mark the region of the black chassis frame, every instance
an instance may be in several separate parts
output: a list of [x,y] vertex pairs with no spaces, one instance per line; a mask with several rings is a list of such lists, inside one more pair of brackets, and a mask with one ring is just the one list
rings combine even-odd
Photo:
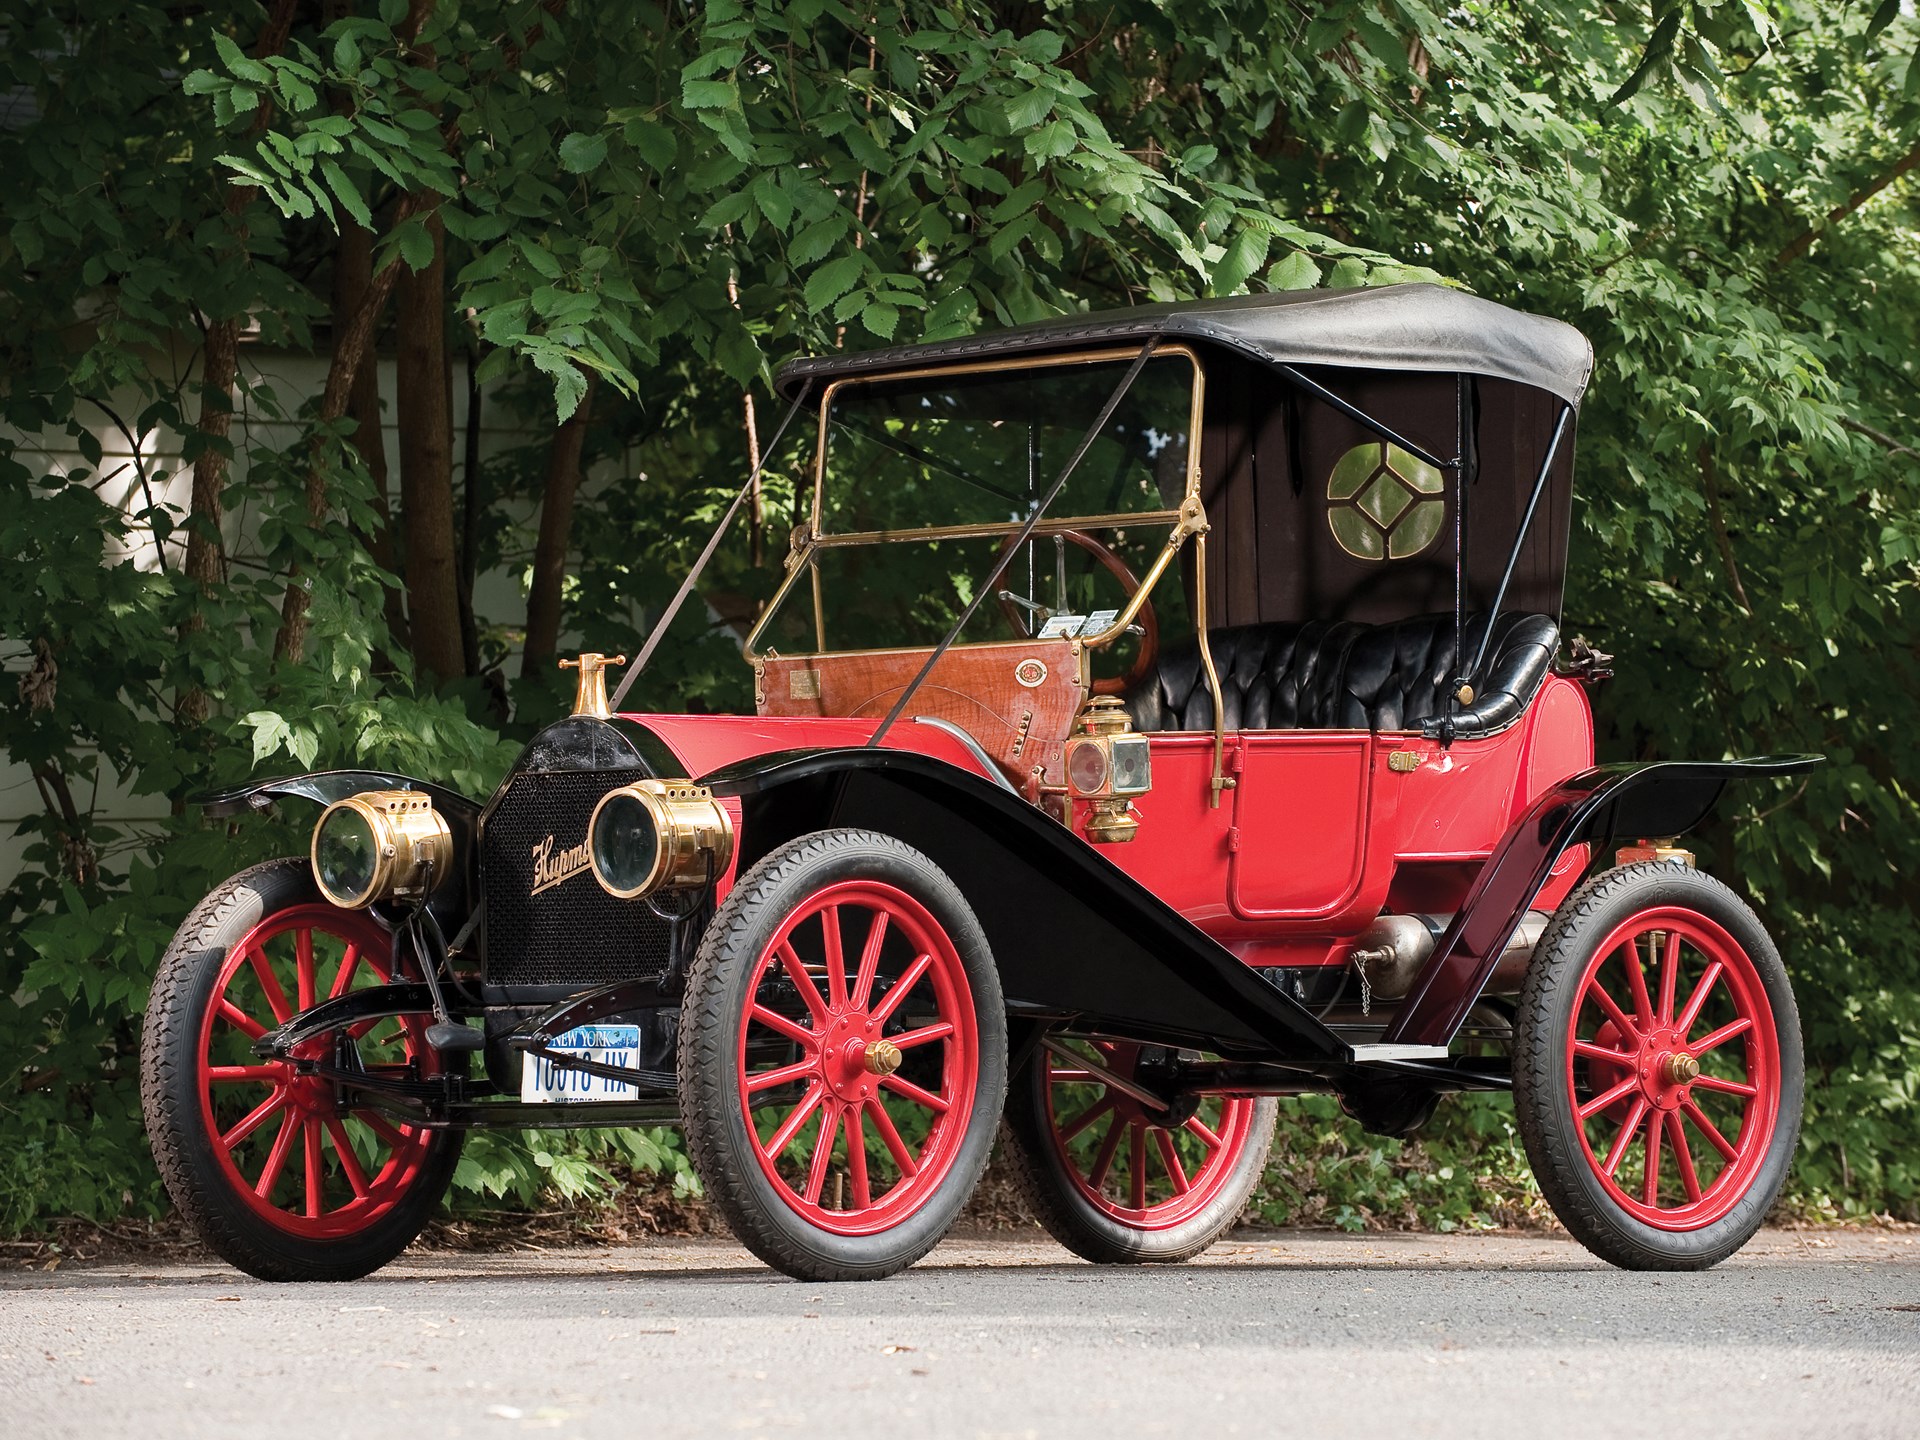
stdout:
[[[1563,853],[1576,844],[1608,845],[1621,837],[1684,835],[1708,816],[1729,780],[1798,774],[1822,761],[1810,755],[1596,767],[1554,785],[1510,828],[1376,1044],[1353,1044],[1059,824],[995,782],[917,752],[866,747],[766,754],[707,774],[700,781],[742,805],[738,865],[743,869],[799,835],[838,826],[879,830],[917,847],[950,875],[974,907],[1001,970],[1018,1065],[1053,1031],[1125,1036],[1165,1050],[1141,1079],[1170,1109],[1196,1090],[1245,1094],[1335,1092],[1360,1101],[1384,1094],[1418,1100],[1447,1091],[1508,1088],[1505,1063],[1449,1056],[1446,1050],[1484,989],[1500,953]],[[558,1128],[668,1124],[679,1119],[672,1074],[596,1064],[550,1050],[556,1036],[606,1015],[678,1007],[681,976],[712,906],[700,902],[679,918],[667,974],[567,994],[496,1038],[561,1066],[634,1083],[637,1100],[550,1106],[501,1100],[491,1082],[463,1073],[406,1079],[359,1072],[348,1045],[316,1058],[313,1043],[363,1018],[434,1011],[437,987],[412,980],[354,992],[304,1011],[254,1043],[257,1054],[287,1059],[336,1081],[350,1095],[425,1128]],[[410,786],[430,791],[470,844],[481,806],[452,792],[385,772],[335,771],[270,780],[216,797],[225,814],[284,795],[328,803],[361,790]],[[527,997],[457,981],[441,931],[442,918],[417,909],[388,913],[398,946],[411,943],[434,962],[448,1014],[465,1019],[524,1012]]]

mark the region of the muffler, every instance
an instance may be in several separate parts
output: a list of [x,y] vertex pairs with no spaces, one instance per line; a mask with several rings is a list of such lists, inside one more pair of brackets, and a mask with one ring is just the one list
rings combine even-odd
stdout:
[[[1448,917],[1395,914],[1378,916],[1357,939],[1348,957],[1373,994],[1390,1000],[1404,997],[1433,951],[1437,938],[1444,928]],[[1551,917],[1544,912],[1529,910],[1502,951],[1484,993],[1502,995],[1518,992],[1533,950]]]

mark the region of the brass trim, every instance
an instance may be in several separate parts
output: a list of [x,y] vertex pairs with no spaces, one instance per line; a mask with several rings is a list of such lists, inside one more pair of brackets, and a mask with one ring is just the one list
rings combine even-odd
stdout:
[[1668,1085],[1688,1085],[1699,1076],[1701,1068],[1697,1059],[1683,1051],[1667,1055],[1662,1066],[1662,1077]]
[[862,1054],[863,1068],[867,1073],[882,1077],[894,1073],[904,1061],[904,1052],[890,1040],[880,1039],[867,1043]]
[[[1138,356],[1138,348],[1124,346],[1005,361],[930,366],[833,380],[821,393],[818,410],[811,519],[793,532],[785,575],[742,644],[742,656],[750,662],[761,658],[760,639],[804,570],[813,576],[817,653],[829,653],[825,642],[824,605],[817,566],[810,564],[815,550],[856,543],[887,543],[919,539],[960,538],[1010,533],[1018,524],[923,528],[917,531],[845,532],[837,536],[822,535],[821,526],[829,420],[833,396],[843,387],[929,377],[1057,368],[1070,365],[1129,362]],[[1110,516],[1042,518],[1035,535],[1075,528],[1176,523],[1166,547],[1113,627],[1084,642],[1093,649],[1112,643],[1129,626],[1188,533],[1195,514],[1202,529],[1206,523],[1200,494],[1202,445],[1206,391],[1206,369],[1197,351],[1185,344],[1166,344],[1156,347],[1153,358],[1176,356],[1186,358],[1192,367],[1186,490],[1180,510],[1137,512],[1122,519]],[[885,651],[854,650],[834,653],[861,654]]]
[[[870,647],[841,651],[799,652],[784,653],[769,651],[755,658],[756,662],[786,660],[795,661],[847,656],[923,655],[935,647],[930,644],[913,646],[885,647]],[[1065,642],[1063,637],[1054,637],[1047,640],[1025,639],[981,642],[965,647],[969,653],[1000,650],[1015,651],[1031,654],[1036,646],[1051,646],[1063,643],[1081,644],[1077,641]]]
[[1213,769],[1209,784],[1209,808],[1219,808],[1223,791],[1237,786],[1236,778],[1225,775],[1224,760],[1224,697],[1215,662],[1211,654],[1206,603],[1206,548],[1207,530],[1204,520],[1195,535],[1195,618],[1198,650],[1207,679],[1213,708]]
[[[386,897],[412,897],[428,895],[451,869],[452,841],[447,821],[434,808],[426,793],[408,790],[376,790],[348,796],[327,806],[313,828],[308,857],[314,880],[327,902],[343,909],[360,909]],[[365,890],[353,895],[336,894],[324,881],[319,861],[319,839],[330,821],[341,811],[350,811],[361,817],[371,833],[375,849],[374,869]]]
[[[810,577],[811,595],[813,605],[815,634],[817,653],[827,653],[828,649],[825,630],[823,586],[819,568],[810,549],[805,559],[805,567]],[[773,608],[771,604],[765,615],[770,616]]]
[[1415,751],[1396,750],[1389,753],[1387,762],[1389,770],[1395,773],[1411,773],[1419,769],[1424,758],[1421,752]]
[[611,715],[603,672],[610,666],[625,665],[627,657],[623,654],[609,657],[597,652],[583,652],[575,659],[558,660],[559,669],[576,668],[579,674],[572,714],[608,719]]
[[1110,627],[1096,636],[1082,637],[1082,643],[1091,648],[1101,648],[1116,641],[1134,621],[1188,538],[1205,533],[1209,529],[1203,505],[1197,497],[1189,497],[1177,513],[1178,522],[1159,555]]
[[[947,526],[914,527],[890,530],[833,533],[815,537],[811,545],[816,549],[847,548],[860,545],[1005,536],[1018,527],[1016,522],[997,521]],[[1058,533],[1079,528],[1101,528],[1114,529],[1176,523],[1183,512],[1177,508],[1088,516],[1076,516],[1059,519],[1043,518],[1035,527],[1034,536]]]
[[[687,889],[708,884],[724,871],[734,851],[733,819],[708,788],[688,780],[664,781],[650,778],[610,791],[596,804],[587,828],[587,844],[593,876],[603,890],[618,899],[639,899],[665,889]],[[625,888],[611,884],[602,869],[598,847],[598,829],[602,811],[616,799],[631,799],[647,811],[654,834],[655,856],[647,874],[637,887]]]
[[1135,838],[1141,822],[1127,798],[1110,797],[1089,801],[1090,812],[1085,829],[1087,841],[1097,844],[1116,844],[1129,842]]

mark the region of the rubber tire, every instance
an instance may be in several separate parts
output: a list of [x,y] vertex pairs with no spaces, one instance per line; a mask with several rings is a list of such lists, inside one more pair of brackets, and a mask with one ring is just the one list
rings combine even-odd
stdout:
[[1206,1208],[1178,1225],[1164,1230],[1141,1230],[1118,1221],[1090,1206],[1067,1174],[1051,1133],[1044,1089],[1045,1053],[1039,1051],[1011,1082],[1004,1117],[1002,1159],[1029,1208],[1049,1234],[1071,1252],[1097,1265],[1180,1263],[1205,1252],[1235,1225],[1264,1172],[1274,1138],[1278,1101],[1270,1097],[1256,1100],[1253,1123],[1255,1139],[1243,1149],[1226,1185]]
[[[706,1192],[741,1243],[767,1264],[796,1279],[819,1282],[882,1279],[909,1267],[935,1246],[957,1218],[987,1165],[1006,1086],[1006,1021],[999,979],[984,932],[958,888],[927,856],[892,837],[872,831],[840,829],[809,833],[775,850],[742,875],[718,908],[690,967],[682,1004],[677,1065],[688,1153]],[[873,1236],[839,1236],[822,1231],[794,1212],[776,1192],[752,1156],[746,1114],[740,1101],[735,1056],[747,980],[777,927],[796,906],[825,885],[860,878],[884,881],[912,894],[944,928],[959,954],[974,1002],[980,1057],[974,1104],[954,1167],[944,1189],[897,1226]]]
[[[1724,882],[1673,863],[1642,863],[1608,870],[1586,883],[1565,901],[1541,937],[1525,975],[1515,1016],[1514,1099],[1518,1127],[1536,1179],[1560,1222],[1594,1255],[1621,1268],[1646,1271],[1697,1271],[1711,1267],[1738,1251],[1763,1224],[1787,1178],[1796,1149],[1803,1104],[1804,1071],[1799,1020],[1790,981],[1777,949],[1752,910]],[[1600,940],[1637,912],[1658,907],[1688,908],[1724,927],[1754,962],[1773,1013],[1780,1055],[1781,1103],[1769,1149],[1746,1195],[1724,1217],[1694,1232],[1659,1230],[1622,1211],[1608,1196],[1587,1159],[1566,1088],[1564,1043],[1578,981]]]
[[237,874],[206,896],[185,919],[162,959],[151,992],[142,1038],[141,1099],[150,1146],[165,1187],[191,1231],[220,1257],[241,1271],[266,1281],[346,1281],[365,1277],[398,1256],[417,1237],[450,1186],[464,1138],[459,1131],[436,1132],[417,1182],[392,1210],[355,1237],[319,1242],[281,1232],[238,1201],[215,1158],[214,1139],[205,1130],[197,1085],[201,1021],[220,971],[233,946],[271,914],[299,905],[324,903],[305,857],[269,861]]

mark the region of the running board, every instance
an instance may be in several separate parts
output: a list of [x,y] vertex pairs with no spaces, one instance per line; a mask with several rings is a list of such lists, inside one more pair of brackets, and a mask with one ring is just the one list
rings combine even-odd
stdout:
[[1352,1062],[1359,1064],[1386,1062],[1438,1060],[1449,1058],[1449,1046],[1402,1043],[1365,1043],[1350,1046]]

